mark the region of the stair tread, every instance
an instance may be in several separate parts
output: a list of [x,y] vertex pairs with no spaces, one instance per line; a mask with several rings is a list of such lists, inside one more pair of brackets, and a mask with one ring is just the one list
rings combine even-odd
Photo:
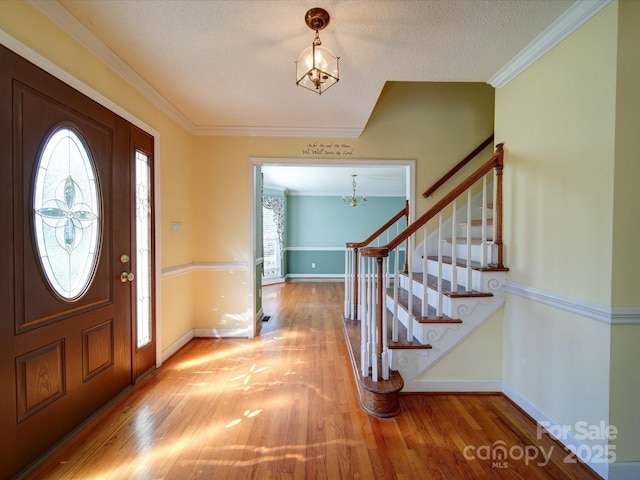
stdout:
[[[427,316],[423,318],[421,310],[421,301],[417,296],[413,295],[412,314],[416,321],[422,324],[455,324],[462,323],[462,320],[458,319],[454,319],[445,315],[438,317],[436,308],[430,305],[428,307]],[[398,288],[398,304],[406,311],[408,311],[408,291],[403,288]],[[387,295],[393,298],[394,293],[392,287],[387,289]]]
[[[456,292],[451,291],[451,282],[448,280],[442,279],[442,291],[443,295],[453,298],[468,297],[491,297],[494,295],[489,292],[483,292],[475,290],[468,292],[466,291],[464,286],[460,285],[459,284]],[[437,290],[437,277],[432,275],[427,275],[427,286],[432,289]],[[413,272],[413,280],[420,284],[423,282],[423,276],[422,272]]]
[[[471,264],[471,269],[485,272],[492,271],[506,272],[510,270],[506,267],[499,267],[494,264],[489,264],[485,267],[481,266],[480,262],[472,261]],[[448,256],[442,256],[443,263],[451,265],[452,261],[452,257]],[[466,267],[466,260],[462,259],[457,259],[456,264],[459,267]],[[428,259],[434,261],[438,262],[438,257],[434,255],[432,256],[428,256]]]

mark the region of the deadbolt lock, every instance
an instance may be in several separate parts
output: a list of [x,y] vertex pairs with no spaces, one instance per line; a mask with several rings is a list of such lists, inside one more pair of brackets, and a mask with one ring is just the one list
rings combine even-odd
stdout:
[[120,279],[122,283],[131,282],[134,280],[135,276],[132,272],[122,272],[120,278]]

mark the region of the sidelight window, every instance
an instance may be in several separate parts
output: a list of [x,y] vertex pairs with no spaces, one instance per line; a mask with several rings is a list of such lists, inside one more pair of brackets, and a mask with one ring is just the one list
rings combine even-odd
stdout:
[[151,272],[151,203],[151,180],[150,157],[140,151],[136,151],[135,181],[136,185],[136,269],[137,273],[136,288],[137,303],[136,313],[137,335],[137,347],[140,348],[150,343],[152,339]]

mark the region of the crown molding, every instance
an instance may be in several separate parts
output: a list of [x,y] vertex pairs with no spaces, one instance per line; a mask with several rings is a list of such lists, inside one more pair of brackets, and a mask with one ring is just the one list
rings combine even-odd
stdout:
[[193,123],[129,66],[76,19],[59,3],[45,0],[27,0],[30,4],[87,50],[95,56],[116,74],[142,94],[146,98],[189,132],[194,130]]
[[361,134],[364,128],[314,127],[270,127],[264,126],[260,127],[256,126],[194,126],[192,133],[201,136],[251,136],[274,137],[302,137],[349,138],[358,138]]
[[199,136],[253,136],[276,137],[319,137],[358,138],[362,132],[364,128],[320,128],[286,127],[228,126],[218,126],[196,125],[172,104],[116,54],[103,43],[60,4],[56,2],[44,0],[27,0],[29,4],[60,28],[89,52],[95,56],[111,70],[182,127],[191,134]]
[[611,2],[611,0],[581,0],[577,1],[522,50],[489,79],[487,83],[496,88],[501,88],[505,86],[540,58],[590,19]]

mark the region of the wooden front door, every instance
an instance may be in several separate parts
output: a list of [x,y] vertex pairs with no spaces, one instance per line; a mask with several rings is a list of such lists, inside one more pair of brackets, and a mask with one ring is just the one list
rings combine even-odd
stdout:
[[0,433],[0,478],[7,478],[17,473],[132,383],[132,309],[133,283],[128,275],[132,270],[132,200],[130,125],[123,119],[6,49],[0,45]]

